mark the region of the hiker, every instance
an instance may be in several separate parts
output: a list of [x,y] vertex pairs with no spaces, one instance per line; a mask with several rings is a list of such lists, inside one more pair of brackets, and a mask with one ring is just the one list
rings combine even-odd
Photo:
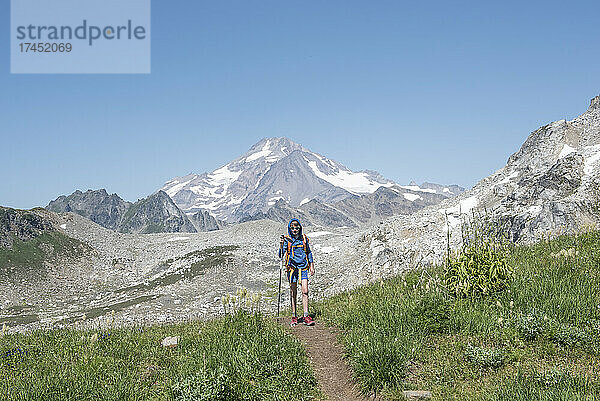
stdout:
[[300,278],[302,291],[303,316],[301,320],[304,324],[310,326],[314,325],[314,321],[308,314],[308,272],[312,276],[315,271],[313,261],[312,253],[310,249],[308,237],[302,234],[302,227],[298,219],[291,219],[288,225],[288,232],[289,236],[281,235],[280,240],[279,257],[284,258],[283,262],[286,268],[288,280],[290,287],[290,293],[292,313],[291,326],[296,326],[299,322],[297,315],[297,284]]

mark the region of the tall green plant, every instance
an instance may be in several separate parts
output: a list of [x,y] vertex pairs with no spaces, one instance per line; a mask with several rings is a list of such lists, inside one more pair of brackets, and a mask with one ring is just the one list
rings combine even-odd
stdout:
[[510,244],[508,240],[508,231],[505,226],[493,220],[487,214],[478,215],[474,213],[472,218],[461,225],[462,241],[462,248],[456,252],[451,252],[449,242],[444,275],[445,286],[451,294],[460,298],[485,296],[499,292],[508,287],[508,281],[513,272],[508,262],[508,255]]

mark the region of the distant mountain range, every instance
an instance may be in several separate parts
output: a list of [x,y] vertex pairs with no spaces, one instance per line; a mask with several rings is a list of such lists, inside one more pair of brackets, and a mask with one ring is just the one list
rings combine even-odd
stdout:
[[205,211],[200,211],[189,216],[182,212],[165,192],[159,191],[134,203],[126,202],[116,194],[109,195],[104,189],[96,190],[89,190],[85,192],[77,191],[68,196],[61,196],[47,205],[46,209],[56,212],[74,212],[89,219],[106,228],[125,233],[185,232],[209,231],[219,229],[223,223],[219,222]]
[[116,194],[109,195],[104,189],[73,192],[70,196],[61,196],[48,204],[47,209],[57,212],[75,212],[105,227],[121,232],[145,233],[160,232],[191,232],[217,230],[227,224],[266,218],[278,221],[287,221],[292,217],[301,216],[306,223],[324,226],[355,226],[371,223],[396,214],[408,214],[461,193],[464,189],[456,185],[445,186],[437,184],[425,183],[420,186],[413,182],[406,186],[398,185],[377,172],[368,170],[353,172],[341,164],[309,150],[287,138],[265,138],[257,143],[245,154],[210,173],[188,175],[171,179],[158,191],[146,198],[133,203],[125,201]]

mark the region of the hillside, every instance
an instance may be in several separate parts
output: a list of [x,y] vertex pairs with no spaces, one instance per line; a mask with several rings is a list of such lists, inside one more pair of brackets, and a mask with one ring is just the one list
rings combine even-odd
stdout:
[[441,261],[446,251],[448,232],[452,246],[457,247],[461,242],[461,222],[472,219],[474,215],[484,215],[499,225],[507,227],[514,242],[532,242],[549,235],[556,235],[566,232],[575,232],[584,227],[598,224],[598,209],[600,173],[598,162],[600,158],[600,97],[596,96],[591,102],[587,111],[571,121],[560,120],[546,125],[533,132],[518,151],[511,156],[504,167],[480,181],[471,189],[444,201],[437,205],[428,207],[409,216],[393,216],[380,225],[367,231],[361,239],[363,245],[358,253],[366,254],[372,251],[371,262],[373,268],[385,274],[397,269],[405,260]]

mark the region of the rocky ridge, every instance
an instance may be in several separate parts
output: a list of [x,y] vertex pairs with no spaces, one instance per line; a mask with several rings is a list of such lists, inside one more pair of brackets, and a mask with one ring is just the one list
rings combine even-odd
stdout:
[[[432,190],[423,189],[415,185],[405,187],[395,185],[388,187],[381,187],[372,193],[344,199],[333,203],[327,203],[314,199],[307,202],[295,208],[285,201],[280,199],[265,212],[259,212],[252,216],[246,216],[240,221],[247,221],[265,219],[286,223],[293,217],[301,218],[305,225],[310,226],[339,227],[362,227],[371,225],[394,215],[404,215],[416,212],[430,205],[436,204],[449,197],[454,195],[453,191],[443,195]],[[456,194],[465,190],[457,186]]]
[[56,212],[74,212],[87,218],[106,228],[118,230],[119,226],[126,211],[133,204],[125,201],[116,194],[109,195],[104,188],[99,190],[88,190],[84,192],[77,190],[68,196],[62,195],[47,205],[46,209]]
[[190,220],[198,232],[204,232],[218,230],[224,228],[227,224],[220,220],[214,218],[207,210],[201,210],[188,216]]
[[125,201],[116,194],[109,195],[104,189],[82,192],[78,190],[68,196],[61,196],[49,203],[45,209],[59,213],[74,212],[104,227],[120,232],[148,233],[157,232],[186,232],[207,231],[219,228],[223,224],[206,213],[200,212],[196,215],[188,218],[174,203],[166,193],[159,191],[134,203]]
[[146,198],[138,201],[132,205],[127,209],[117,231],[127,233],[138,233],[142,234],[162,232],[196,232],[196,229],[185,214],[181,211],[164,191],[159,191]]
[[600,167],[600,97],[595,97],[586,112],[570,121],[560,120],[544,126],[531,133],[520,149],[510,157],[504,167],[479,182],[471,189],[455,197],[407,216],[395,216],[362,234],[359,239],[362,244],[359,253],[370,255],[369,266],[383,274],[387,274],[409,259],[423,262],[440,262],[445,254],[448,230],[452,247],[461,246],[461,225],[478,215],[505,226],[512,240],[516,242],[533,242],[545,236],[577,231],[584,227],[598,225],[598,214]]
[[37,237],[44,233],[55,229],[52,221],[42,214],[31,211],[18,210],[10,208],[0,207],[0,248],[12,248],[14,241],[28,241]]

